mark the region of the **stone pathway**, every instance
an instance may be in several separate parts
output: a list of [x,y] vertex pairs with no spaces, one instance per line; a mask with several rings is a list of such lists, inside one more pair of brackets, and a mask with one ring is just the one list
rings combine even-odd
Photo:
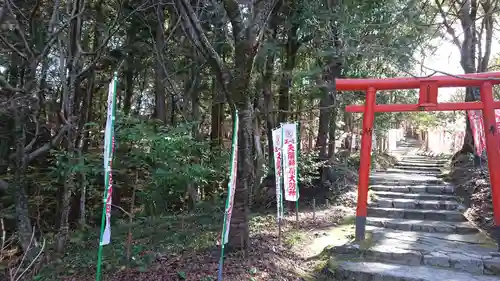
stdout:
[[328,268],[335,280],[384,281],[500,281],[500,254],[495,243],[465,219],[462,213],[465,209],[454,195],[454,187],[441,181],[437,176],[444,163],[440,160],[410,153],[401,157],[399,163],[393,168],[383,172],[374,172],[371,177],[370,201],[367,223],[367,238],[365,242],[332,247],[330,251],[332,257]]

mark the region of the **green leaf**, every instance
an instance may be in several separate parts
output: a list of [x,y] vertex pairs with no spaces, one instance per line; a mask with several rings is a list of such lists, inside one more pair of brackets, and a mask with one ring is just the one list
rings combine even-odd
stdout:
[[182,279],[182,280],[186,280],[187,278],[187,276],[185,272],[182,271],[177,273],[178,277]]
[[257,272],[257,268],[253,267],[249,269],[249,273],[253,275],[255,275]]

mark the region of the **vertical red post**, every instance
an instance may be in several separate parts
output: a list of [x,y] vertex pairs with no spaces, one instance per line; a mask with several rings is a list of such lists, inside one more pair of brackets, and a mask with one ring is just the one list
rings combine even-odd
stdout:
[[492,84],[488,82],[485,82],[480,89],[481,100],[484,106],[483,111],[483,123],[486,141],[486,149],[488,157],[488,165],[492,196],[494,219],[495,224],[494,229],[494,235],[499,247],[500,245],[500,161],[499,163],[500,153],[498,149],[499,142],[500,140],[496,125],[494,102],[492,90]]
[[365,106],[363,120],[363,129],[361,143],[360,165],[359,172],[357,205],[356,218],[356,226],[355,237],[356,241],[363,241],[365,238],[366,221],[367,215],[368,192],[370,169],[371,160],[372,140],[372,136],[374,117],[376,98],[376,89],[373,87],[369,87],[366,93]]

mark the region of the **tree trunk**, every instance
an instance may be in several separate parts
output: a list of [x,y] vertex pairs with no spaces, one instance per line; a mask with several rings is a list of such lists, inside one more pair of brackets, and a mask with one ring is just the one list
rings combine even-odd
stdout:
[[163,54],[165,46],[164,39],[164,10],[162,4],[158,4],[156,10],[157,24],[155,29],[156,33],[155,42],[156,46],[155,50],[156,54],[155,79],[155,117],[160,120],[166,125],[167,123],[166,94],[164,85],[164,81],[166,78],[166,74],[164,70],[163,61]]
[[[218,80],[214,78],[211,83],[212,89],[211,125],[211,133],[210,137],[211,141],[211,147],[212,151],[214,151],[221,148],[223,137],[223,125],[225,121],[225,99],[223,90]],[[223,50],[224,45],[220,42],[224,42],[225,38],[224,37],[223,25],[220,21],[216,21],[215,36],[216,34],[216,43],[214,47],[215,52],[224,60],[225,56]]]
[[[263,94],[264,110],[266,121],[266,128],[268,147],[268,160],[269,174],[274,174],[274,150],[272,132],[276,126],[275,121],[275,114],[272,112],[274,107],[273,102],[272,85],[273,71],[275,63],[275,54],[273,51],[269,51],[266,61],[264,73],[262,80],[263,88]],[[275,38],[276,34],[276,30],[274,28],[273,31],[272,38]]]
[[[64,183],[63,192],[61,196],[61,203],[60,224],[56,247],[56,252],[63,254],[69,234],[69,217],[71,205],[71,196],[76,184],[75,177],[75,171],[71,168],[77,166],[78,162],[75,153],[75,143],[77,135],[74,113],[75,114],[74,102],[76,96],[79,96],[80,88],[80,79],[78,75],[81,69],[80,54],[78,48],[79,42],[81,37],[82,27],[81,17],[77,15],[84,5],[84,0],[75,0],[72,4],[72,20],[70,26],[68,53],[66,67],[69,75],[68,84],[63,91],[64,92],[62,106],[66,123],[70,125],[66,138],[68,157],[68,166],[66,178]],[[61,77],[66,77],[62,63],[65,59],[61,59]]]
[[295,67],[296,63],[296,58],[298,50],[300,46],[299,42],[297,37],[298,25],[294,24],[288,31],[288,36],[286,45],[285,56],[285,62],[281,76],[281,80],[279,90],[279,101],[278,105],[279,107],[278,122],[283,123],[287,121],[289,114],[290,109],[291,111],[290,102],[290,90],[292,86],[293,71]]
[[249,204],[248,188],[251,181],[251,174],[253,169],[252,142],[252,125],[253,113],[250,98],[245,98],[247,99],[243,105],[239,106],[238,151],[237,180],[235,193],[233,210],[230,229],[229,247],[232,249],[247,249],[249,245],[249,228],[248,224]]
[[33,228],[31,224],[28,206],[28,200],[26,192],[26,176],[25,174],[27,166],[25,156],[25,149],[24,151],[26,135],[25,134],[24,125],[25,119],[22,113],[23,109],[18,108],[14,114],[15,130],[14,128],[16,154],[14,172],[14,181],[11,185],[15,202],[15,210],[18,234],[19,234],[19,240],[24,252],[28,254],[33,247],[36,247],[36,240],[32,240]]
[[320,160],[327,160],[328,158],[327,150],[327,146],[329,127],[331,112],[331,108],[333,104],[333,99],[330,93],[327,88],[323,86],[323,79],[318,79],[317,84],[322,86],[322,91],[323,93],[319,103],[320,111],[319,117],[318,132],[316,142],[316,148],[319,152],[319,156]]
[[[125,89],[125,95],[123,103],[123,108],[125,115],[129,115],[132,103],[134,85],[133,84],[134,77],[135,71],[133,50],[129,50],[126,60],[126,67],[124,71],[126,91]],[[127,37],[128,45],[134,44],[136,33],[136,25],[132,22],[128,28]]]

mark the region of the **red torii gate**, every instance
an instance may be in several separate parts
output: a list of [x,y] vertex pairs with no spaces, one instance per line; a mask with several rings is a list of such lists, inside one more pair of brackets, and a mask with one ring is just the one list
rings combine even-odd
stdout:
[[[497,130],[494,110],[500,107],[500,101],[494,101],[491,85],[500,84],[500,72],[483,73],[449,76],[434,76],[426,78],[399,78],[377,79],[336,79],[336,89],[340,91],[366,91],[365,105],[350,105],[346,107],[346,112],[363,112],[363,128],[361,142],[361,149],[356,217],[356,240],[360,241],[365,239],[368,191],[372,144],[372,132],[375,112],[400,112],[425,111],[483,110],[484,130],[486,138],[486,149],[489,160],[488,164],[491,186],[493,205],[495,228],[495,238],[500,246],[500,151],[499,147],[500,139]],[[440,87],[480,87],[481,100],[477,102],[443,103],[438,103],[437,96]],[[419,99],[418,104],[376,104],[376,90],[389,90],[412,89],[419,88]]]

